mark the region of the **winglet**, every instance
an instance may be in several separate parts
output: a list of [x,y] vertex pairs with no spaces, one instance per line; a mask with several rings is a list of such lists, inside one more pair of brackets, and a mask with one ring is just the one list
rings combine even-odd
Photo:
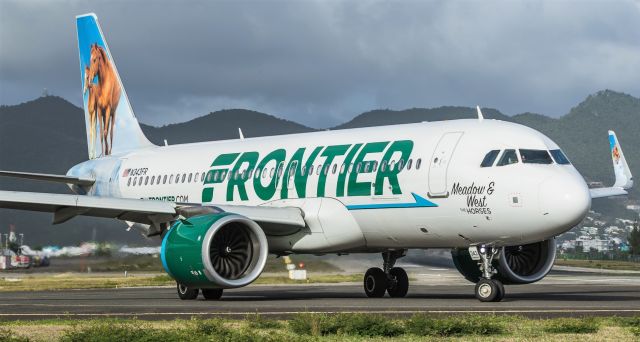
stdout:
[[484,118],[483,114],[479,106],[476,106],[478,118],[479,121],[482,121]]
[[242,131],[240,127],[238,129],[239,134],[239,138],[242,140],[244,140],[244,136]]
[[608,131],[609,137],[610,149],[615,175],[615,183],[613,187],[618,187],[627,190],[631,189],[633,186],[633,177],[619,142],[615,133],[615,131]]

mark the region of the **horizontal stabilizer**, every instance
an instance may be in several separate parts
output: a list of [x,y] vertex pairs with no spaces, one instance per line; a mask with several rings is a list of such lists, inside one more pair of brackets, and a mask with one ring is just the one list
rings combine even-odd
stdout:
[[90,186],[95,183],[95,179],[84,178],[80,178],[71,176],[51,174],[35,173],[22,172],[8,171],[4,171],[0,170],[0,176],[16,178],[36,180],[69,184],[73,184],[81,186]]

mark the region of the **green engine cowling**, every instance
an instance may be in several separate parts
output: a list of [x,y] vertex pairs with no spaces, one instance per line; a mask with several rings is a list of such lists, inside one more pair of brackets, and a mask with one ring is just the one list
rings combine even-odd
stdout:
[[160,254],[165,271],[178,282],[191,288],[233,288],[245,286],[252,282],[261,274],[266,262],[268,251],[268,245],[265,234],[257,223],[243,216],[224,212],[191,217],[186,220],[179,220],[168,230],[163,239]]

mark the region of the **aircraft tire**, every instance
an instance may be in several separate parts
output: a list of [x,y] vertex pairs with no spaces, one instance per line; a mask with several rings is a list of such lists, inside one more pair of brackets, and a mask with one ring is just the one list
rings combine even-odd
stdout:
[[475,294],[476,298],[482,302],[492,302],[496,301],[496,299],[500,298],[500,286],[498,285],[499,281],[492,279],[480,279],[475,287]]
[[205,299],[208,300],[216,300],[220,299],[223,293],[223,289],[201,289],[202,294]]
[[402,268],[398,267],[394,267],[390,269],[390,276],[396,280],[395,285],[386,289],[390,297],[399,298],[405,297],[408,291],[409,284],[409,280],[406,271]]
[[190,288],[186,286],[179,283],[177,283],[177,291],[178,295],[181,300],[193,300],[197,298],[199,291],[199,289],[195,288]]
[[378,298],[383,297],[387,289],[388,285],[387,277],[383,270],[379,268],[369,268],[365,274],[363,283],[365,292],[366,295],[371,298]]

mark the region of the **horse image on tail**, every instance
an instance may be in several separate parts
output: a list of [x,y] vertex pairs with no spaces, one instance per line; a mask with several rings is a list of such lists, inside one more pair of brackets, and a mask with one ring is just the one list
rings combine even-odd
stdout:
[[[92,110],[92,100],[95,113],[94,117],[100,124],[100,131],[102,150],[102,156],[110,155],[113,142],[116,110],[120,99],[121,89],[116,73],[104,49],[96,44],[92,44],[88,69],[85,69],[85,90],[89,90],[89,98],[88,100],[89,114]],[[97,83],[91,83],[96,76],[98,77]],[[92,114],[90,114],[90,123]]]
[[98,113],[97,106],[97,99],[99,91],[99,84],[93,84],[91,79],[89,79],[89,69],[90,68],[86,67],[84,73],[84,83],[83,94],[86,94],[88,91],[87,104],[87,108],[89,123],[89,143],[90,159],[96,158],[95,146],[97,123],[100,122],[100,131],[102,131],[102,118],[97,118]]

